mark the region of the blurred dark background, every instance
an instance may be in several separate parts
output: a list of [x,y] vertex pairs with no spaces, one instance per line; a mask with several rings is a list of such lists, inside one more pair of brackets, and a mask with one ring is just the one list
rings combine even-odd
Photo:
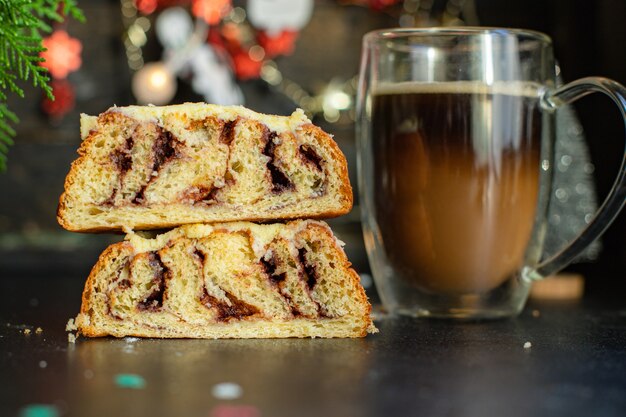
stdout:
[[[119,1],[83,0],[78,3],[86,14],[87,24],[68,22],[67,32],[82,42],[82,67],[67,78],[74,88],[75,106],[63,118],[52,118],[41,110],[41,92],[26,86],[26,99],[10,98],[9,105],[21,118],[15,144],[9,152],[8,171],[0,175],[0,278],[16,278],[45,273],[53,279],[57,276],[74,276],[84,278],[104,247],[122,236],[75,234],[64,231],[56,223],[56,209],[65,176],[79,144],[79,113],[99,114],[112,105],[126,105],[136,103],[130,87],[132,74],[122,38],[126,28]],[[293,54],[275,59],[283,78],[313,97],[322,95],[330,86],[339,85],[348,96],[354,91],[350,81],[357,75],[362,35],[371,30],[407,24],[405,7],[422,9],[419,24],[459,23],[459,17],[465,24],[527,28],[545,32],[553,38],[564,82],[588,75],[603,75],[626,85],[626,57],[623,51],[626,44],[626,0],[511,0],[474,0],[469,6],[461,1],[400,2],[384,7],[387,2],[315,1],[312,18],[299,34]],[[624,124],[615,106],[605,97],[594,95],[580,101],[575,107],[588,140],[591,159],[595,167],[594,176],[599,200],[604,197],[612,184],[624,154]],[[626,289],[626,213],[622,213],[603,238],[602,250],[597,259],[572,265],[567,270],[585,275],[588,293],[619,293]],[[302,98],[295,86],[289,91],[260,79],[251,79],[238,82],[245,98],[245,105],[261,112],[288,114],[298,106],[292,98]],[[348,109],[340,114],[317,113],[312,120],[333,135],[349,159],[352,184],[356,187],[355,149],[352,111]],[[346,242],[348,255],[358,271],[366,274],[369,270],[361,236],[358,203],[351,214],[331,222],[338,235]],[[180,80],[174,102],[201,101],[203,97],[194,92],[187,81]],[[161,51],[152,29],[142,53],[146,61],[159,60]],[[247,3],[234,1],[234,5],[245,9]]]

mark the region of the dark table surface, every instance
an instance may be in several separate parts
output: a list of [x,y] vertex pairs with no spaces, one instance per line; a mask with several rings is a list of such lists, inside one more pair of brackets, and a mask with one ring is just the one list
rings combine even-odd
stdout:
[[594,300],[571,304],[533,304],[514,320],[474,323],[462,323],[383,317],[376,321],[381,333],[357,340],[197,340],[81,339],[69,345],[64,323],[79,310],[82,279],[16,278],[0,276],[0,416],[40,417],[73,416],[279,417],[290,416],[626,416],[626,302],[611,305]]

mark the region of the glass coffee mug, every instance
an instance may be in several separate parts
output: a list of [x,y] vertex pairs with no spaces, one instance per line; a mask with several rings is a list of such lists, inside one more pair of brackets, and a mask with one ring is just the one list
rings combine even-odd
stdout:
[[385,308],[390,312],[408,315],[459,318],[491,318],[515,316],[522,310],[532,282],[554,273],[563,268],[606,229],[624,205],[626,194],[626,155],[615,184],[595,218],[571,244],[549,259],[542,259],[542,247],[547,226],[547,210],[551,192],[556,110],[591,92],[604,92],[618,105],[626,122],[626,89],[614,81],[596,77],[584,78],[558,88],[551,40],[546,35],[532,31],[491,28],[434,28],[375,31],[364,36],[357,107],[358,167],[365,242],[376,286]]

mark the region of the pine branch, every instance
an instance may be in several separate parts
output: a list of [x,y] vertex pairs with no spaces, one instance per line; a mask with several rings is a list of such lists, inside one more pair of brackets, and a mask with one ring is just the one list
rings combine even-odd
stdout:
[[0,172],[6,171],[6,166],[8,147],[14,143],[13,138],[16,133],[9,123],[11,121],[14,125],[19,121],[15,113],[9,110],[6,104],[0,104]]
[[17,85],[15,81],[18,77],[16,75],[11,73],[7,73],[3,71],[0,71],[0,103],[6,103],[6,95],[3,91],[9,90],[11,92],[16,94],[21,97],[23,97],[24,93],[22,89]]
[[63,10],[63,15],[72,17],[75,20],[81,23],[85,23],[86,19],[82,11],[78,6],[76,0],[65,0]]
[[81,22],[86,21],[82,11],[78,8],[76,0],[0,0],[0,173],[6,169],[6,155],[16,133],[11,124],[18,124],[18,118],[7,106],[7,91],[24,97],[24,90],[18,86],[17,81],[30,81],[34,87],[42,89],[48,98],[54,99],[49,82],[48,70],[40,65],[44,60],[40,55],[45,49],[43,45],[43,34],[52,32],[52,27],[47,21],[62,22],[66,16]]
[[9,70],[16,71],[20,80],[25,80],[32,79],[33,86],[42,88],[48,97],[53,98],[51,88],[48,84],[49,78],[47,74],[47,69],[38,64],[43,61],[39,54],[45,50],[41,44],[41,37],[18,35],[13,37],[7,37],[6,44],[10,52],[10,59],[8,62]]

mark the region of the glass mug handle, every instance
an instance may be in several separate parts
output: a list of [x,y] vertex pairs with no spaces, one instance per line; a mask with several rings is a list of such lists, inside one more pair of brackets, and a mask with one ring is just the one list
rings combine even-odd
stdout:
[[[618,175],[607,197],[588,226],[571,242],[553,256],[545,260],[535,267],[524,267],[523,276],[528,279],[535,280],[541,279],[559,271],[566,266],[591,243],[603,233],[618,215],[626,200],[626,150],[625,150]],[[541,101],[542,108],[546,111],[555,111],[562,106],[573,102],[582,97],[594,92],[600,92],[608,95],[619,108],[626,127],[626,88],[620,84],[610,79],[599,77],[586,77],[567,84],[557,89],[544,91]]]

